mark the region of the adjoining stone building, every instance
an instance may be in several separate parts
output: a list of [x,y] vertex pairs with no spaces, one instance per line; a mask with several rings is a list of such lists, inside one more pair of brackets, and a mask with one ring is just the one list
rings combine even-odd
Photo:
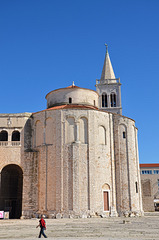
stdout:
[[143,213],[142,204],[138,150],[137,131],[134,120],[122,115],[121,96],[120,90],[121,86],[120,79],[116,79],[111,63],[107,50],[101,77],[96,83],[96,91],[78,87],[74,85],[64,88],[52,91],[46,95],[47,105],[47,109],[36,113],[8,114],[0,114],[0,165],[1,179],[0,210],[10,211],[10,217],[14,218],[25,217],[32,217],[42,213],[50,217],[73,217],[104,216],[140,215]]
[[155,163],[152,164],[140,164],[141,183],[142,189],[143,208],[144,211],[147,212],[159,211],[159,164]]

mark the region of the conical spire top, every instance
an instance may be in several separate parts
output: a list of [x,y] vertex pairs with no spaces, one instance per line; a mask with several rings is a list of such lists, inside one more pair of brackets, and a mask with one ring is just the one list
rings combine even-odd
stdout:
[[108,52],[108,45],[106,43],[104,44],[106,47],[106,55]]
[[110,59],[108,51],[108,46],[109,45],[105,44],[106,48],[105,60],[104,62],[101,78],[101,80],[110,79],[108,80],[112,79],[115,79],[115,75],[113,69]]

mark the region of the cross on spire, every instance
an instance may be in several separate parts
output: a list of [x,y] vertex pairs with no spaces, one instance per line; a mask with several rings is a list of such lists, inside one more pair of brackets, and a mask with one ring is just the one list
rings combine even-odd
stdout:
[[106,47],[106,54],[108,51],[108,45],[106,43],[104,44]]

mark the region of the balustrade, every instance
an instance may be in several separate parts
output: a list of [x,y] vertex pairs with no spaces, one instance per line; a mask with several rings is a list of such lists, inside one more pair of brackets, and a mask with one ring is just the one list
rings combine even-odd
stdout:
[[0,146],[8,146],[8,141],[0,141]]
[[21,142],[19,141],[0,141],[0,147],[11,146],[20,146],[21,144]]

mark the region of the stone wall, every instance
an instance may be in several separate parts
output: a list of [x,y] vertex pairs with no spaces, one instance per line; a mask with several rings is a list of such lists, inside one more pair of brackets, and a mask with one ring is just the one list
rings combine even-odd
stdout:
[[35,217],[38,212],[39,206],[38,197],[39,199],[39,184],[38,173],[39,169],[38,166],[39,162],[38,164],[39,157],[38,159],[39,153],[37,152],[23,152],[21,157],[22,157],[23,178],[23,187],[22,206],[22,217],[26,216],[24,217],[26,218]]
[[[34,150],[38,151],[38,184],[39,188],[38,203],[38,212],[44,212],[50,214],[95,215],[116,215],[116,208],[120,215],[127,213],[132,214],[141,214],[142,210],[141,191],[139,168],[137,142],[137,131],[133,120],[115,114],[93,110],[84,110],[68,109],[66,110],[54,110],[46,111],[34,114],[32,125],[33,126],[34,138],[32,142]],[[105,213],[103,202],[103,192],[104,186],[108,186],[109,192],[109,211]],[[86,124],[80,124],[84,117]],[[68,136],[70,133],[71,126],[72,135]],[[87,143],[82,143],[84,138]],[[125,132],[125,136],[123,139],[123,132]],[[86,129],[81,130],[82,126]],[[70,121],[67,119],[73,119]]]
[[[113,139],[112,118],[110,121],[110,114],[97,111],[81,110],[55,110],[34,114],[33,127],[34,125],[34,133],[40,131],[41,133],[34,142],[34,149],[39,150],[39,186],[41,190],[39,190],[39,211],[58,212],[64,212],[78,214],[78,215],[91,213],[101,215],[103,214],[103,199],[102,186],[107,183],[110,187],[110,207],[113,206],[115,212],[115,179],[113,151]],[[49,124],[52,124],[53,130],[51,131],[47,131],[47,119],[50,119]],[[68,124],[71,124],[72,132],[73,137],[68,136],[70,133]],[[101,133],[103,140],[105,137],[105,142],[99,142],[100,138],[99,133]],[[53,142],[48,145],[45,141],[52,138]],[[49,190],[46,194],[46,177]],[[81,123],[81,119],[85,119],[85,124]],[[68,118],[75,119],[68,123]],[[49,207],[45,208],[47,199]],[[103,128],[102,133],[99,130],[101,126]],[[68,137],[74,141],[72,142],[68,141]],[[45,166],[49,166],[47,171]],[[38,131],[36,128],[38,122]],[[84,126],[84,130],[80,129]],[[37,142],[39,146],[35,146]],[[53,174],[49,174],[49,170]],[[52,133],[54,137],[51,137]],[[83,143],[84,139],[86,143]]]
[[[145,174],[141,174],[141,178],[142,192],[143,207],[144,211],[155,211],[154,200],[155,199],[159,199],[158,181],[159,177],[158,174]],[[151,170],[152,172],[153,173],[153,170],[158,170],[158,168],[152,167],[150,168],[141,168],[141,172],[143,170]]]
[[[33,217],[43,213],[51,217],[55,216],[60,217],[79,216],[83,217],[94,216],[117,216],[117,211],[119,215],[140,215],[142,211],[141,189],[140,180],[138,155],[137,140],[137,130],[133,120],[116,114],[95,110],[75,109],[47,110],[30,115],[23,116],[23,125],[18,123],[16,127],[21,127],[21,146],[15,147],[1,147],[0,151],[1,163],[1,169],[8,164],[13,163],[19,165],[23,171],[23,198],[22,213],[25,218]],[[104,191],[108,194],[107,204],[108,202],[107,210],[104,210]]]
[[[26,123],[26,122],[31,115],[30,113],[23,113],[19,114],[0,114],[0,131],[4,130],[8,132],[8,141],[2,143],[4,144],[0,146],[0,171],[2,171],[3,167],[4,167],[9,164],[15,164],[21,167],[22,169],[21,156],[21,147],[23,144],[24,139],[23,134],[23,129]],[[12,133],[16,130],[20,132],[20,140],[18,144],[12,144],[15,142],[11,142],[11,139]]]
[[118,115],[114,115],[114,125],[115,147],[116,171],[116,175],[117,197],[117,208],[120,215],[124,214],[142,214],[142,201],[141,190],[140,177],[139,166],[137,142],[137,130],[135,127],[134,121],[128,118]]
[[152,181],[149,179],[144,179],[146,180],[141,180],[142,189],[143,199],[143,208],[145,212],[151,212],[151,211],[153,212],[155,210],[154,205],[154,197],[152,191]]

